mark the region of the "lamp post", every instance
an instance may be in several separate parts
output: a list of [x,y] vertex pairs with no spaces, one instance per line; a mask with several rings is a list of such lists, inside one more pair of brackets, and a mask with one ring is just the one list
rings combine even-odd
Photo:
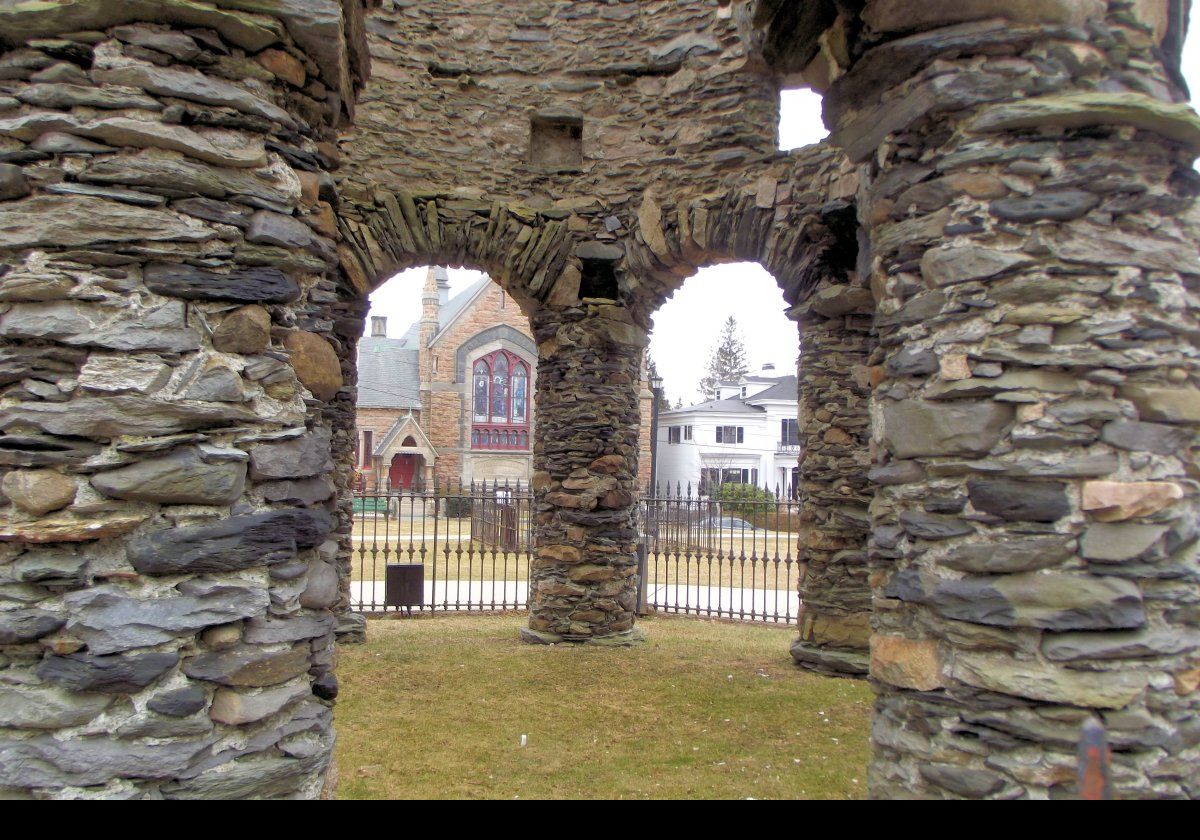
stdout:
[[652,393],[651,436],[650,471],[650,493],[653,498],[657,491],[657,463],[659,407],[662,396],[663,378],[655,375],[650,381]]

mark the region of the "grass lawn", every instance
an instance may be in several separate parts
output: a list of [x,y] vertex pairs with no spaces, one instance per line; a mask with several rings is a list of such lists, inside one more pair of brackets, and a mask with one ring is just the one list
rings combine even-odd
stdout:
[[864,682],[819,677],[796,669],[786,653],[793,630],[678,618],[641,619],[649,642],[633,650],[529,646],[517,641],[523,614],[373,621],[368,626],[368,645],[342,648],[338,674],[342,689],[337,706],[339,798],[853,798],[865,795],[870,693]]

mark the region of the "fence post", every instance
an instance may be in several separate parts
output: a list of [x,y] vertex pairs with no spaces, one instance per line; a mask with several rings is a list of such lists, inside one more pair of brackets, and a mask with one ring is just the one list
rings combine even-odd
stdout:
[[647,541],[644,537],[637,542],[638,570],[638,589],[636,612],[637,616],[645,616],[651,613],[647,600]]
[[1078,777],[1080,798],[1084,800],[1108,800],[1112,798],[1111,789],[1110,768],[1111,752],[1108,746],[1105,729],[1095,717],[1089,719],[1083,724],[1078,750]]

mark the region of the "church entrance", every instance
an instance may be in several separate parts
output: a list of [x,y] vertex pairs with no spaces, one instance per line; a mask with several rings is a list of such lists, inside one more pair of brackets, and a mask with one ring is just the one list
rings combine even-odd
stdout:
[[[397,454],[393,456],[390,466],[388,484],[390,490],[412,490],[417,469],[421,456],[414,454]],[[407,437],[402,445],[406,447],[416,445],[412,437]]]

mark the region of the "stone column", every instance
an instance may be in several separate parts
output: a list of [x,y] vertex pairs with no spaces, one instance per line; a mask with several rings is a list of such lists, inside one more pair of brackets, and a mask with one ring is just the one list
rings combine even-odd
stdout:
[[870,391],[868,364],[874,302],[869,289],[850,283],[823,287],[793,313],[800,326],[799,398],[800,470],[798,493],[806,535],[804,540],[799,635],[790,652],[798,665],[827,673],[861,675],[867,672],[867,649],[870,632],[871,594],[867,579],[866,543],[869,530],[868,448],[869,428],[868,404]]
[[164,5],[152,24],[128,19],[130,3],[22,4],[0,15],[5,39],[28,39],[28,46],[0,54],[0,490],[0,794],[44,797],[196,798],[309,797],[319,795],[331,757],[334,641],[339,517],[331,451],[347,452],[346,418],[353,410],[338,367],[345,324],[333,303],[342,295],[326,169],[348,67],[340,23],[248,14],[200,4]]
[[878,690],[869,788],[875,797],[1068,797],[1076,794],[1076,747],[1084,721],[1099,719],[1113,744],[1113,788],[1122,797],[1195,797],[1200,791],[1196,722],[1200,704],[1195,466],[1189,449],[1200,421],[1200,379],[1195,160],[1200,128],[1156,51],[1164,33],[1138,16],[1156,4],[1072,2],[916,5],[876,0],[863,13],[876,38],[825,99],[838,142],[866,167],[859,217],[869,229],[871,284],[881,302],[877,324],[885,359],[872,410],[878,462],[870,562],[876,612],[870,671]]
[[634,626],[637,597],[637,525],[640,363],[647,341],[646,329],[633,323],[628,310],[614,305],[586,305],[568,309],[543,309],[531,320],[539,354],[536,394],[537,418],[534,451],[535,531],[536,551],[531,577],[530,618],[521,636],[527,641],[548,643],[564,641],[628,645],[642,638]]

